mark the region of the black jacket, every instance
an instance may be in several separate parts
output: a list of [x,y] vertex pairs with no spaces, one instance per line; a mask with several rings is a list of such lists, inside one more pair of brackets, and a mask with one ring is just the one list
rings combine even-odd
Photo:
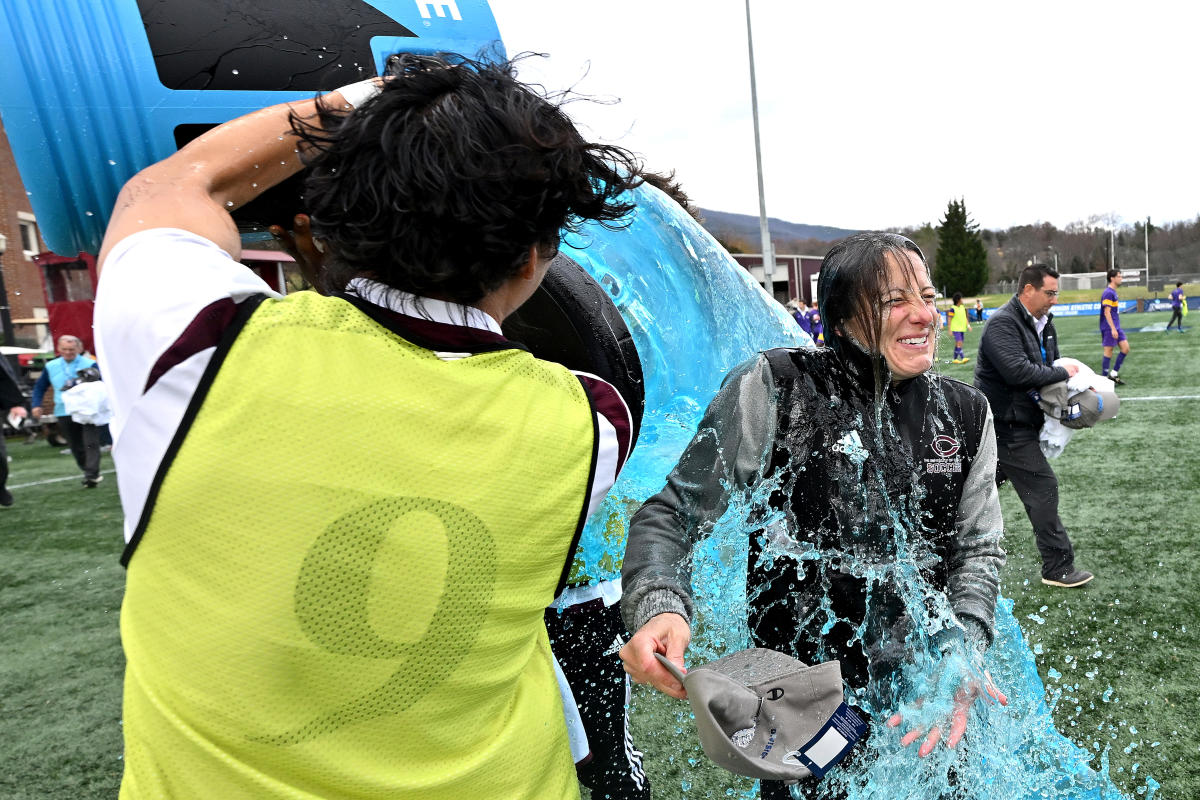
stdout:
[[26,406],[26,401],[20,389],[16,375],[8,361],[6,356],[0,355],[0,412],[6,415],[9,409],[16,406]]
[[997,438],[1001,440],[1036,439],[1044,421],[1044,413],[1029,395],[1030,391],[1055,382],[1068,380],[1069,375],[1064,368],[1049,365],[1060,356],[1052,313],[1043,330],[1040,343],[1033,320],[1016,295],[988,319],[981,339],[976,366],[974,385],[986,395],[993,413]]
[[[896,525],[903,525],[908,558],[918,563],[929,590],[947,592],[954,574],[966,565],[957,525],[963,494],[986,429],[988,406],[980,392],[956,380],[923,374],[907,380],[889,382],[883,390],[876,424],[875,382],[870,361],[847,346],[842,354],[804,348],[770,350],[765,355],[774,376],[778,413],[769,474],[781,476],[781,486],[771,496],[771,505],[785,512],[788,531],[795,540],[824,554],[838,554],[798,567],[795,560],[765,556],[766,536],[751,536],[748,582],[749,625],[753,644],[782,651],[810,664],[838,657],[846,680],[857,687],[882,684],[904,659],[912,625],[901,593],[884,581],[874,584],[838,562],[851,561],[885,570],[898,558]],[[985,637],[993,624],[987,590],[975,597],[978,628]],[[859,465],[845,448],[850,431],[863,451]],[[831,627],[827,609],[839,619]]]

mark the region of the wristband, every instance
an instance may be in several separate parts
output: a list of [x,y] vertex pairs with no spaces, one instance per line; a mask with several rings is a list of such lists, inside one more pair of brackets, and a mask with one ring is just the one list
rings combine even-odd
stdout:
[[381,90],[382,82],[376,78],[370,78],[341,87],[337,91],[351,107],[356,108],[378,94]]

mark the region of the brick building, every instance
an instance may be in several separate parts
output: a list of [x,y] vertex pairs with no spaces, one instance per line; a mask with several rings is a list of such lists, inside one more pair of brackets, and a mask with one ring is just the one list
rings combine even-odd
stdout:
[[[773,290],[771,294],[779,303],[785,303],[792,298],[802,299],[810,305],[815,304],[816,298],[815,284],[822,260],[822,256],[812,256],[793,254],[776,254],[776,268],[772,276]],[[749,272],[756,282],[763,284],[763,259],[761,253],[731,254],[736,262]]]
[[2,122],[0,122],[0,233],[5,235],[7,242],[6,251],[0,258],[11,317],[14,323],[15,345],[31,347],[43,347],[48,336],[46,300],[39,268],[34,261],[34,256],[45,249],[39,234],[37,222],[25,188],[21,180]]

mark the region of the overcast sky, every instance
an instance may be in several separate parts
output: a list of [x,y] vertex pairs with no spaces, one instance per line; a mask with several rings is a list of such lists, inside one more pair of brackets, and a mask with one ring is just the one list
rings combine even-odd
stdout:
[[[989,2],[801,2],[797,0],[751,0],[767,214],[793,222],[863,229],[938,223],[950,198],[963,197],[974,221],[991,230],[1044,220],[1060,227],[1098,215],[1115,215],[1126,225],[1150,215],[1155,223],[1194,219],[1200,212],[1200,5],[1179,0],[1126,3],[1057,0]],[[686,190],[705,208],[758,215],[744,0],[490,0],[509,55],[530,49],[551,55],[521,69],[522,78],[611,100],[612,105],[575,104],[571,115],[596,137],[634,149],[654,170],[675,169]]]

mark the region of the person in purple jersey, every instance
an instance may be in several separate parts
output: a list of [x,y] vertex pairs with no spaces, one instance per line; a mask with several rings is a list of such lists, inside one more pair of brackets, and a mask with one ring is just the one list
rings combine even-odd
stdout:
[[808,334],[812,334],[811,324],[809,320],[807,305],[803,299],[793,298],[788,304],[788,309],[792,316],[803,331]]
[[809,331],[816,345],[820,346],[824,346],[825,342],[820,312],[818,307],[815,306],[808,311],[807,316],[810,326]]
[[1171,292],[1170,296],[1172,311],[1172,315],[1165,330],[1170,331],[1172,324],[1177,325],[1177,330],[1182,333],[1184,330],[1182,324],[1182,310],[1183,304],[1186,300],[1182,287],[1182,281],[1176,282],[1176,288]]
[[[1100,330],[1102,338],[1103,356],[1101,374],[1109,378],[1118,386],[1126,383],[1118,377],[1122,363],[1130,351],[1130,347],[1119,321],[1119,301],[1117,290],[1123,280],[1121,270],[1113,268],[1107,272],[1108,285],[1102,294],[1100,316]],[[1111,368],[1113,347],[1119,347],[1119,353]]]

